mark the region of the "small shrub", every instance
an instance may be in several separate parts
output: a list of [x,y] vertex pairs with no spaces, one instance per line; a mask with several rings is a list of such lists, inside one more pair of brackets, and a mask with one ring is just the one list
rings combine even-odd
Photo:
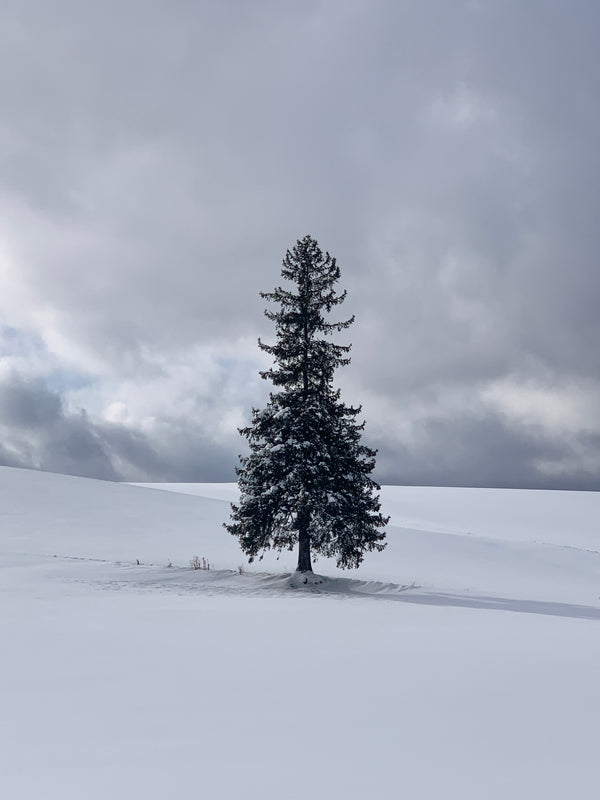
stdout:
[[193,570],[210,570],[210,565],[208,561],[203,557],[201,559],[197,556],[194,556],[190,562],[190,568]]

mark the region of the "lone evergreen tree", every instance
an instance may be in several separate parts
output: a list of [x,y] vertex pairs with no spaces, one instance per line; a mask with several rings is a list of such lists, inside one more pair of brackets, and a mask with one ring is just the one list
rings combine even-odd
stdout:
[[375,465],[376,452],[360,443],[364,423],[356,422],[362,407],[347,407],[340,399],[340,391],[332,388],[335,368],[350,363],[349,348],[323,338],[350,327],[355,317],[342,322],[328,322],[323,315],[344,301],[347,292],[337,294],[334,286],[341,276],[335,258],[323,253],[314,239],[307,235],[286,253],[281,276],[295,284],[294,291],[278,287],[272,292],[260,292],[261,297],[280,306],[277,311],[265,310],[265,315],[276,324],[276,344],[268,345],[259,340],[259,347],[274,357],[274,366],[259,374],[276,386],[264,410],[253,409],[251,425],[239,430],[249,441],[250,455],[240,458],[240,466],[236,469],[241,495],[239,504],[232,504],[231,522],[224,526],[237,537],[250,562],[266,549],[291,550],[298,542],[298,572],[312,572],[311,553],[336,557],[338,568],[353,568],[362,563],[364,552],[385,548],[383,528],[389,520],[381,515],[377,483],[369,477]]

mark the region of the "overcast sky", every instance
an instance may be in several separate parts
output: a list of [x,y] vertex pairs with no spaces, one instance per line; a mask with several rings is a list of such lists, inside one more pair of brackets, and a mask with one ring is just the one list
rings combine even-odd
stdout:
[[284,252],[308,232],[338,259],[348,297],[340,315],[354,315],[352,364],[338,373],[345,400],[363,404],[367,443],[380,448],[376,477],[386,483],[600,489],[600,4],[593,0],[305,0],[135,1],[3,0],[0,14],[0,463],[115,480],[232,481],[237,455],[245,446],[236,431],[271,388],[257,376],[265,363],[255,339],[273,335],[257,292],[277,286]]

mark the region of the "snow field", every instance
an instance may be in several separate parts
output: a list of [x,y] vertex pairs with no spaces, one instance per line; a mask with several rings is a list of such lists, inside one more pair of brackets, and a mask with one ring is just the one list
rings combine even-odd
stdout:
[[[567,503],[564,519],[580,518],[576,529],[559,524],[560,512],[547,508],[544,493],[486,495],[486,490],[384,489],[384,512],[393,514],[389,547],[354,574],[338,573],[323,561],[316,568],[330,576],[322,591],[289,590],[283,571],[294,557],[271,558],[242,575],[236,568],[244,561],[235,543],[220,526],[227,513],[227,487],[197,487],[194,496],[5,468],[1,470],[0,607],[2,718],[0,729],[0,787],[7,798],[157,798],[185,796],[269,798],[404,796],[419,798],[596,798],[599,777],[600,572],[595,531],[599,496],[558,492],[549,503]],[[218,569],[207,572],[186,569],[191,555],[205,556]],[[514,517],[509,530],[504,531],[502,516]]]

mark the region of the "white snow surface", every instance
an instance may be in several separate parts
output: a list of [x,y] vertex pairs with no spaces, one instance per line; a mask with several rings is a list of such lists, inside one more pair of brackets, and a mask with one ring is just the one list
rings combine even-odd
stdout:
[[[295,554],[268,554],[262,562],[248,566],[235,541],[221,526],[238,491],[233,484],[127,485],[0,467],[0,617],[1,635],[0,796],[8,798],[231,798],[341,798],[410,796],[417,798],[597,798],[600,776],[600,497],[599,493],[383,487],[383,512],[391,515],[386,551],[368,555],[360,570],[343,573],[326,559],[314,565],[323,582],[290,582]],[[193,555],[210,562],[211,570],[190,570]]]

